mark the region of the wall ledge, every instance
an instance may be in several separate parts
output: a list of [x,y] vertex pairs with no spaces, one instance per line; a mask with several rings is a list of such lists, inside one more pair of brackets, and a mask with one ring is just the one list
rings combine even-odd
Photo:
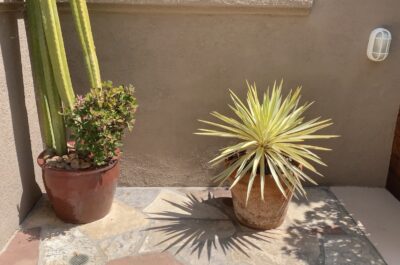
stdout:
[[[309,14],[313,5],[314,0],[87,0],[90,9],[98,11],[123,12],[155,12],[153,11],[180,13],[244,13],[267,14],[298,14],[302,15]],[[0,10],[8,10],[20,8],[24,1],[22,0],[0,0]],[[63,6],[68,6],[68,0],[57,0]]]

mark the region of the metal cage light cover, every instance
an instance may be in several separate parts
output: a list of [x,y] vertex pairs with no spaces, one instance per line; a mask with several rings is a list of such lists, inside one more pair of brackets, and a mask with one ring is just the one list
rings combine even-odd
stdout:
[[382,61],[386,59],[389,53],[389,51],[391,40],[391,34],[387,29],[381,28],[377,28],[372,31],[370,35],[369,40],[367,51],[367,55],[370,60],[375,61]]

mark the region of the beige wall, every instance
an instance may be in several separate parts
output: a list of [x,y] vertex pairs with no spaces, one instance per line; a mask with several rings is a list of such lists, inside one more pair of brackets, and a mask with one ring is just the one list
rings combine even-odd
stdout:
[[[154,186],[173,185],[193,186],[210,185],[208,176],[214,173],[206,163],[217,151],[222,144],[220,140],[201,137],[191,134],[199,127],[198,118],[209,118],[208,113],[212,110],[228,113],[227,104],[229,100],[227,88],[231,88],[243,96],[245,89],[244,79],[255,80],[261,89],[276,79],[284,78],[287,90],[299,84],[303,85],[304,100],[317,102],[309,113],[309,117],[321,116],[333,118],[335,125],[326,132],[341,134],[340,138],[325,143],[335,151],[322,155],[330,167],[320,169],[326,177],[318,180],[321,184],[381,186],[385,184],[395,122],[400,100],[400,15],[400,2],[396,0],[362,0],[340,1],[320,0],[315,2],[309,16],[283,16],[224,14],[188,14],[136,13],[132,7],[125,7],[125,12],[117,13],[96,11],[92,13],[93,29],[104,79],[111,79],[118,83],[133,83],[137,88],[137,96],[140,104],[135,130],[125,138],[123,175],[120,184],[138,186],[145,185]],[[62,20],[75,87],[81,89],[87,87],[79,48],[70,15],[64,14]],[[366,56],[367,41],[371,30],[380,26],[386,26],[393,34],[391,53],[386,61],[379,63],[370,62]]]
[[[28,120],[36,118],[36,109],[32,86],[24,88],[24,83],[30,76],[23,77],[23,73],[29,65],[29,60],[24,29],[24,25],[23,21],[17,13],[4,13],[0,12],[0,124],[0,178],[1,182],[0,189],[0,250],[4,245],[29,211],[41,195],[39,187],[35,181],[34,167],[32,157],[30,138],[30,129],[28,125]],[[34,141],[40,143],[39,139],[40,135],[36,135]],[[20,46],[22,53],[22,58],[20,54]]]

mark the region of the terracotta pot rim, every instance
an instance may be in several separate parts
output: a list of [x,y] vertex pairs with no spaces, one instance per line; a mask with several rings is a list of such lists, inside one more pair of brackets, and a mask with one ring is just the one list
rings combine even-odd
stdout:
[[70,173],[71,176],[75,175],[79,175],[80,178],[84,175],[89,175],[94,174],[99,172],[103,172],[111,169],[117,165],[119,161],[119,156],[115,158],[112,159],[109,164],[101,167],[84,169],[68,169],[70,170],[60,168],[46,167],[45,163],[44,158],[43,158],[46,151],[47,150],[43,150],[39,155],[37,159],[38,164],[42,169],[47,171],[64,172]]

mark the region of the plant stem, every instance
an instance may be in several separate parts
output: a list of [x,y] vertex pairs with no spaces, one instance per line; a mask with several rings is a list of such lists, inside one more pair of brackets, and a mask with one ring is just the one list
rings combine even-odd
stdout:
[[89,78],[91,88],[101,88],[101,79],[99,66],[91,28],[87,5],[85,0],[70,0],[70,3],[75,23],[75,27],[78,33],[83,53],[88,76]]

